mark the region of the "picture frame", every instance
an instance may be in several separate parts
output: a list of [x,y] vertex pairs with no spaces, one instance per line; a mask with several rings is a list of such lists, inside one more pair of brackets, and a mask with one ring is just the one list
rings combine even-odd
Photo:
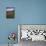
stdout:
[[7,19],[11,19],[15,18],[15,8],[13,7],[6,7],[6,17]]

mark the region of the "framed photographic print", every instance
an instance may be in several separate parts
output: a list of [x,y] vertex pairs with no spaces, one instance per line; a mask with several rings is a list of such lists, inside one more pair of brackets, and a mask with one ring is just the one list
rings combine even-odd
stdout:
[[8,19],[13,18],[15,17],[15,8],[13,7],[6,7],[6,18],[10,18]]

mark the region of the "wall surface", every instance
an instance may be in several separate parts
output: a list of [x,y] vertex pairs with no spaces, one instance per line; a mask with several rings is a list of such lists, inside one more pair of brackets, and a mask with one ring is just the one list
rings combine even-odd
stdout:
[[[0,0],[0,44],[4,44],[9,42],[8,41],[7,37],[10,31],[11,32],[16,32],[16,35],[18,31],[17,30],[17,24],[46,24],[46,0]],[[10,7],[8,6],[15,7],[16,15],[15,14],[15,19],[6,19],[6,7]],[[16,38],[16,42],[17,44],[17,40]]]
[[[6,19],[6,7],[15,7],[15,11],[16,9],[16,1],[14,0],[15,1],[11,0],[1,0],[0,3],[0,44],[3,44],[8,43],[8,34],[11,32],[16,32],[17,35],[17,27],[18,19],[17,14],[15,18],[16,19]],[[15,42],[17,43],[17,38]]]
[[16,0],[16,15],[20,16],[19,17],[19,21],[20,19],[19,23],[22,24],[46,24],[46,0]]

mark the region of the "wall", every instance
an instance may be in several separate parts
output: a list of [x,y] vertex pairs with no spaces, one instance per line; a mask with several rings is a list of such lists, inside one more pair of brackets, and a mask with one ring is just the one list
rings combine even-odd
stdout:
[[[46,0],[1,0],[0,3],[0,44],[3,43],[1,44],[6,43],[8,43],[8,41],[7,37],[10,31],[11,32],[12,31],[13,33],[13,31],[17,33],[18,32],[17,29],[17,24],[46,24]],[[6,7],[9,7],[7,6],[11,6],[15,7],[16,15],[15,19],[6,19]],[[17,43],[17,40],[16,41]]]
[[46,24],[46,0],[17,0],[16,3],[16,13],[19,17],[20,18],[20,22],[18,23],[25,24]]
[[[15,11],[16,9],[16,3],[15,5],[16,1],[14,0],[15,1],[11,0],[1,0],[0,3],[0,44],[3,44],[8,43],[8,34],[11,32],[16,32],[17,35],[17,27],[18,19],[17,14],[15,18],[16,19],[6,19],[6,7],[10,7],[8,6],[12,7],[15,7]],[[17,38],[15,42],[17,43]]]

